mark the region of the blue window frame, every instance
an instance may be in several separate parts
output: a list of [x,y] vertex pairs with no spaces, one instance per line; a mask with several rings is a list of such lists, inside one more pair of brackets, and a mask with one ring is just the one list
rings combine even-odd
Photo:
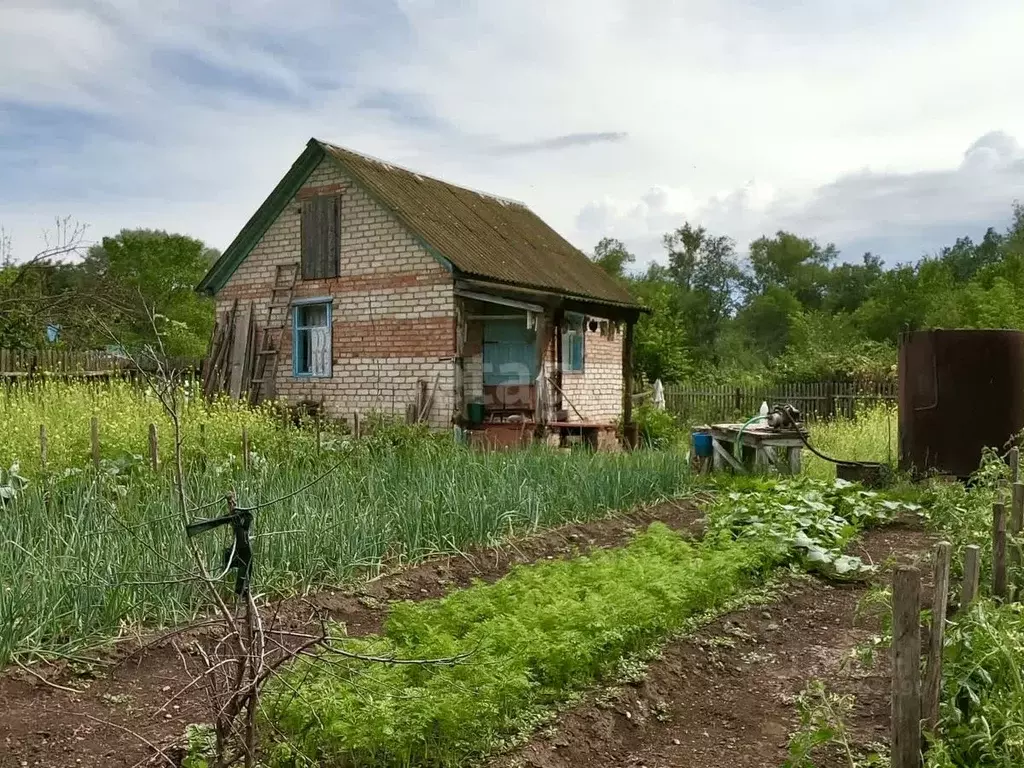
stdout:
[[332,373],[332,305],[330,299],[312,299],[293,303],[293,374],[298,377],[330,377]]
[[562,368],[564,372],[579,373],[584,372],[585,352],[585,337],[586,319],[584,315],[575,313],[566,313],[564,317],[564,323],[562,335]]

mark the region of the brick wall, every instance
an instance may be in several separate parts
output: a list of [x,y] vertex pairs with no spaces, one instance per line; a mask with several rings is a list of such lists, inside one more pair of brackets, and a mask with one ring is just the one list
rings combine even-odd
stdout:
[[[563,372],[563,389],[566,397],[579,409],[586,421],[609,423],[615,422],[621,415],[623,387],[622,374],[622,351],[623,331],[617,331],[609,339],[599,331],[590,331],[588,327],[585,334],[584,369],[581,373]],[[569,410],[569,419],[576,422],[580,418],[566,401],[562,406]]]
[[429,390],[436,390],[429,418],[432,425],[443,428],[451,422],[454,392],[454,295],[451,275],[397,220],[350,181],[331,160],[325,158],[217,295],[218,311],[228,310],[235,299],[254,302],[259,327],[264,321],[277,265],[297,264],[300,259],[300,201],[322,193],[342,194],[342,214],[339,276],[333,279],[301,281],[296,284],[295,298],[332,297],[332,333],[333,373],[331,378],[293,377],[291,318],[283,336],[283,348],[276,378],[276,393],[289,401],[322,400],[330,413],[339,416],[376,411],[403,416],[406,404],[415,400],[419,379],[426,379]]

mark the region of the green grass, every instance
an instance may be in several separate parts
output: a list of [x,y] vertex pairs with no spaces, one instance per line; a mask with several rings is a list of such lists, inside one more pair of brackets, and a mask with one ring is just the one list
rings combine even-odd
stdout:
[[[484,453],[455,446],[448,435],[427,436],[388,429],[359,442],[338,442],[318,457],[311,435],[293,430],[287,448],[267,455],[257,453],[252,471],[243,473],[233,457],[191,463],[186,478],[192,504],[211,501],[235,487],[241,505],[268,500],[292,492],[340,461],[328,478],[298,495],[255,514],[256,581],[260,590],[276,596],[343,584],[364,573],[439,553],[453,552],[568,521],[583,520],[684,492],[691,480],[682,457],[672,452],[598,453],[538,450]],[[0,505],[0,664],[17,654],[75,649],[139,627],[176,624],[200,614],[208,603],[197,583],[181,579],[181,569],[190,564],[168,472],[154,473],[146,466],[130,461],[105,463],[101,471],[74,469],[32,480],[14,499]],[[216,567],[228,533],[222,531],[202,536],[211,567]],[[222,514],[222,505],[196,516]]]
[[[897,436],[898,418],[896,408],[881,405],[861,411],[854,419],[841,418],[827,422],[813,422],[808,425],[811,444],[824,454],[841,460],[895,462],[898,457],[898,441]],[[835,478],[835,465],[804,450],[803,460],[805,473],[815,478],[826,479]]]
[[[166,461],[173,453],[173,439],[169,421],[159,401],[150,389],[119,380],[101,383],[53,381],[7,386],[0,398],[0,419],[4,432],[0,445],[0,468],[6,469],[17,462],[22,475],[35,476],[40,473],[40,425],[46,425],[48,466],[53,471],[85,466],[91,458],[91,419],[95,416],[99,421],[101,457],[113,461],[127,457],[148,455],[149,423],[157,424],[160,453]],[[190,456],[204,454],[220,459],[241,454],[241,436],[243,428],[247,429],[252,446],[258,451],[278,450],[287,434],[274,408],[266,406],[254,410],[225,398],[208,405],[202,398],[196,384],[191,384],[182,390],[184,439]]]
[[494,585],[478,585],[440,600],[394,605],[381,637],[345,641],[347,650],[404,658],[440,658],[469,653],[469,657],[454,666],[387,666],[340,659],[328,665],[310,661],[297,662],[264,696],[264,713],[282,738],[272,752],[271,763],[280,767],[319,763],[338,766],[457,766],[488,752],[495,744],[533,725],[545,710],[614,671],[623,659],[654,646],[695,614],[719,606],[746,587],[761,580],[774,561],[775,552],[755,543],[735,543],[725,540],[694,546],[658,523],[625,547],[571,560],[520,567]]

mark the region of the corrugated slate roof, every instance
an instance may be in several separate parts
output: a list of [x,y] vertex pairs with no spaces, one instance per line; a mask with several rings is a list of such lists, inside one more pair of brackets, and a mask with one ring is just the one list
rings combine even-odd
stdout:
[[548,289],[619,305],[637,306],[626,290],[522,203],[465,188],[324,142],[319,142],[325,151],[374,197],[393,212],[405,225],[450,262],[460,273],[518,285]]
[[547,290],[618,306],[640,308],[626,290],[522,203],[468,189],[343,148],[313,139],[302,156],[200,284],[200,290],[218,291],[290,197],[305,178],[317,159],[325,154],[337,162],[345,172],[437,254],[450,263],[459,275],[482,278],[512,285]]

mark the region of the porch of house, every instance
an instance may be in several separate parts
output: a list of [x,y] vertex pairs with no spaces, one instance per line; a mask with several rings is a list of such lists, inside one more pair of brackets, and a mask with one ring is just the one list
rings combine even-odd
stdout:
[[[595,448],[617,445],[617,418],[621,413],[627,445],[636,445],[636,431],[632,416],[632,374],[633,330],[638,311],[543,292],[461,280],[456,289],[456,406],[459,422],[473,443],[496,447],[523,445],[539,439],[564,446],[577,442]],[[593,360],[586,392],[580,385],[584,378],[587,331],[597,352],[604,350],[604,360]],[[614,365],[608,365],[607,350],[615,348]],[[605,363],[605,373],[614,369],[614,378],[601,374],[600,362]],[[597,341],[603,339],[615,340],[614,344]]]

